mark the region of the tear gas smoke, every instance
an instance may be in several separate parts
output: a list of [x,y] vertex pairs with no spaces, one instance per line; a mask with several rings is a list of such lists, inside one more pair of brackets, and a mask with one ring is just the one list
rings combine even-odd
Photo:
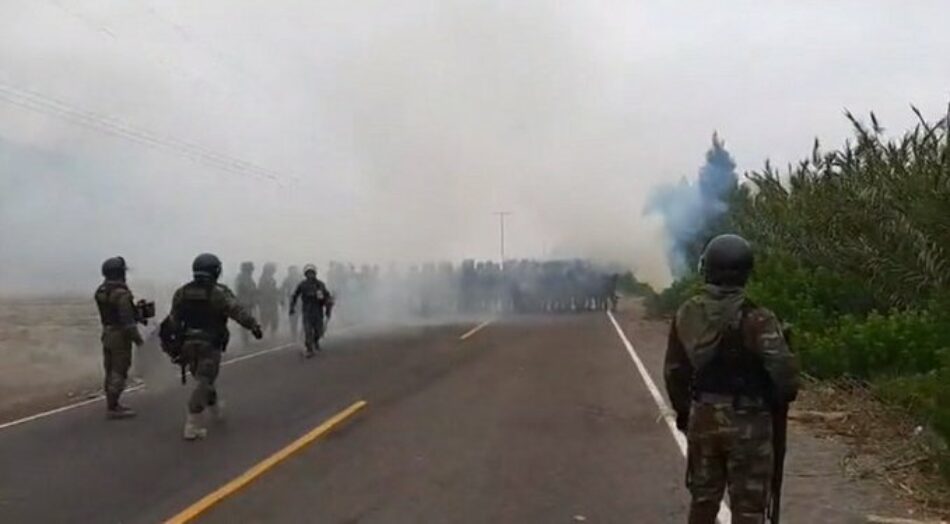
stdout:
[[714,221],[728,211],[727,197],[737,186],[736,164],[720,139],[714,134],[711,148],[706,154],[706,162],[700,169],[696,180],[683,179],[677,184],[661,186],[654,191],[645,209],[645,214],[656,214],[662,217],[663,225],[666,233],[668,262],[671,272],[676,278],[695,268],[689,268],[689,249],[694,247]]

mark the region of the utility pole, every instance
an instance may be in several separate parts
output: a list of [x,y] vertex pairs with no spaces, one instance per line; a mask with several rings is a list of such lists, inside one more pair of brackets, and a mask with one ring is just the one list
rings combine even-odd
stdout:
[[513,212],[503,211],[499,211],[492,214],[499,216],[500,230],[500,245],[501,267],[502,271],[504,269],[505,261],[505,217],[511,215]]

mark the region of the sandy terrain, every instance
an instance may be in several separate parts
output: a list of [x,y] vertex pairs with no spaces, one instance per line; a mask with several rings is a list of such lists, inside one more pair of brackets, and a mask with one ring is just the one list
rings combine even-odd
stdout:
[[0,302],[0,381],[0,416],[7,419],[9,414],[29,409],[39,404],[62,402],[65,397],[82,395],[96,388],[101,380],[99,335],[100,331],[97,311],[92,301],[75,298],[55,299],[5,300]]

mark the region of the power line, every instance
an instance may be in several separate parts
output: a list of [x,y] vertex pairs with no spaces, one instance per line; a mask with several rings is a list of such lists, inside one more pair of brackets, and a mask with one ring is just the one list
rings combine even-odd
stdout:
[[240,159],[201,146],[134,127],[115,118],[76,108],[55,98],[22,88],[0,83],[0,99],[19,107],[63,119],[84,127],[141,144],[156,149],[168,151],[231,174],[261,178],[280,183],[287,177],[279,173]]

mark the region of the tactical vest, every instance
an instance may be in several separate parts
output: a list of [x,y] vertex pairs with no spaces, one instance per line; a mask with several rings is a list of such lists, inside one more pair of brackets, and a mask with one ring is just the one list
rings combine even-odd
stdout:
[[769,391],[769,378],[760,356],[745,347],[742,324],[748,311],[754,308],[748,303],[741,308],[738,319],[729,323],[722,334],[714,355],[708,364],[695,371],[693,379],[693,394],[704,393],[720,394],[736,397],[765,398]]
[[192,282],[183,287],[181,291],[178,315],[181,321],[182,333],[185,339],[194,338],[204,339],[215,344],[225,344],[227,337],[227,317],[226,313],[217,309],[212,300],[215,290],[215,284],[210,284]]
[[324,284],[320,280],[313,281],[305,280],[300,284],[301,288],[301,292],[300,297],[305,311],[315,313],[322,313],[322,307],[325,306],[329,298],[329,294]]
[[114,291],[120,289],[128,290],[127,285],[121,282],[113,281],[104,281],[97,289],[95,295],[95,300],[99,311],[101,322],[103,326],[122,326],[118,308],[111,298]]

